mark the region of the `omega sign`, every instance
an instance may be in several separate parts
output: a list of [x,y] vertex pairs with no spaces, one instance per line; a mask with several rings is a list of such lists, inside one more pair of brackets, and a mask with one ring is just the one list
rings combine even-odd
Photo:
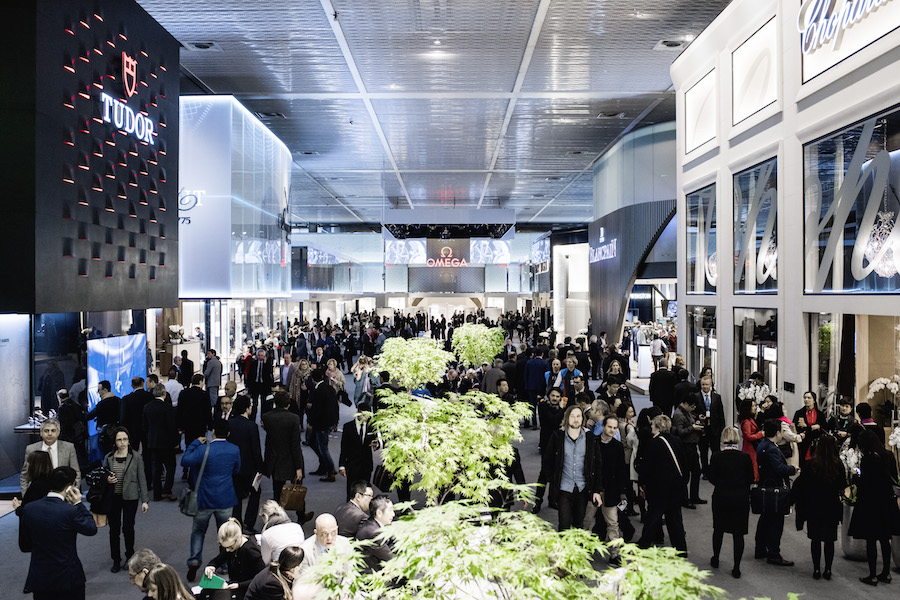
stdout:
[[436,259],[434,258],[428,258],[426,262],[426,267],[466,267],[468,264],[465,258],[457,258],[453,257],[453,249],[448,246],[443,246],[440,251],[440,257]]
[[[104,91],[100,93],[102,121],[106,123],[111,123],[118,129],[150,145],[154,145],[155,126],[152,120],[147,116],[130,108],[127,104],[125,99],[112,97]],[[122,79],[125,93],[129,98],[137,93],[137,60],[122,52]]]

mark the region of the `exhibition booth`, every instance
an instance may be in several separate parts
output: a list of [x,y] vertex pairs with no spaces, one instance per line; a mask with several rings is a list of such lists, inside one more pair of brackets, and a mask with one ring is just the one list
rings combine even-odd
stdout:
[[716,387],[727,394],[756,371],[785,402],[787,412],[799,408],[804,390],[816,391],[822,408],[831,410],[840,396],[873,404],[876,421],[889,427],[894,414],[883,403],[894,399],[873,382],[900,374],[900,311],[895,298],[900,289],[898,230],[900,175],[900,107],[900,3],[870,1],[837,3],[735,0],[676,60],[671,71],[677,94],[677,149],[678,213],[684,216],[678,232],[678,312],[679,346],[694,376],[706,365],[714,370]]

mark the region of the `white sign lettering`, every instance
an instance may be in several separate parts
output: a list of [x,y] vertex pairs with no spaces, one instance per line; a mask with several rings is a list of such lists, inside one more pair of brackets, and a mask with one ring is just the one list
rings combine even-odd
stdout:
[[805,0],[801,6],[798,18],[798,28],[802,35],[802,50],[804,54],[810,54],[826,44],[831,44],[833,49],[837,47],[845,31],[863,19],[867,17],[876,9],[891,0],[846,0],[836,3],[833,10],[829,13],[829,7],[833,4],[833,0]]
[[105,123],[112,123],[116,128],[136,137],[140,140],[154,146],[154,125],[152,121],[141,113],[137,113],[123,102],[112,97],[105,92],[101,92],[102,118]]
[[617,239],[613,239],[605,244],[595,247],[591,247],[589,251],[589,262],[592,263],[613,259],[617,257]]

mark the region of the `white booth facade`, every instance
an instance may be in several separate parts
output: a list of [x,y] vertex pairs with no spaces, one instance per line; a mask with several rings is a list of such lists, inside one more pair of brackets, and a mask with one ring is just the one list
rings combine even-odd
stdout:
[[900,2],[889,0],[805,0],[734,0],[676,61],[671,70],[677,94],[677,171],[679,227],[678,242],[679,349],[693,374],[710,365],[728,411],[734,412],[734,389],[754,371],[762,373],[768,386],[784,400],[787,412],[799,408],[804,390],[817,392],[820,405],[829,411],[840,396],[871,403],[878,422],[891,426],[890,392],[871,385],[878,378],[900,378],[900,197]]

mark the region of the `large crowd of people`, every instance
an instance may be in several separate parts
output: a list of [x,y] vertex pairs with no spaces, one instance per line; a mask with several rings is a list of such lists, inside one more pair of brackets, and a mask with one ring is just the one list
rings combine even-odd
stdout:
[[[454,330],[468,321],[503,327],[508,339],[492,363],[450,365],[441,382],[428,384],[422,392],[438,399],[476,389],[531,405],[523,427],[539,431],[540,468],[532,512],[541,515],[545,494],[550,508],[558,512],[558,529],[586,528],[608,542],[635,541],[641,547],[664,543],[664,524],[670,545],[688,556],[682,513],[709,502],[700,496],[701,478],[712,483],[713,568],[718,568],[726,532],[733,543],[732,576],[739,578],[751,510],[758,515],[754,556],[774,566],[793,566],[781,553],[780,544],[787,507],[795,507],[807,527],[814,578],[831,579],[842,500],[853,483],[858,495],[849,534],[866,542],[869,574],[859,580],[870,585],[890,582],[890,534],[900,510],[892,485],[897,463],[884,450],[883,431],[874,425],[867,405],[841,402],[836,416],[823,413],[813,392],[804,393],[804,405],[789,419],[777,395],[755,400],[735,391],[736,425],[729,423],[710,368],[692,376],[669,348],[674,330],[650,333],[655,369],[649,381],[649,406],[637,411],[627,384],[631,376],[631,337],[611,344],[605,331],[560,339],[541,333],[536,318],[511,312],[492,322],[481,313],[436,318],[397,312],[392,320],[365,313],[345,316],[341,322],[295,323],[278,345],[261,345],[239,358],[237,378],[222,385],[222,365],[212,348],[196,373],[186,357],[178,360],[162,383],[156,375],[132,380],[132,393],[118,399],[107,382],[100,382],[101,400],[90,412],[64,388],[57,391],[58,415],[41,423],[41,441],[28,446],[21,475],[20,547],[32,556],[25,587],[39,598],[83,598],[85,577],[74,546],[77,535],[96,535],[98,526],[109,525],[111,572],[127,569],[131,581],[153,599],[191,599],[178,570],[135,542],[135,520],[155,502],[177,501],[173,488],[179,462],[191,493],[179,500],[192,519],[186,581],[223,576],[224,585],[246,600],[313,597],[319,588],[304,574],[325,552],[347,552],[350,539],[373,540],[394,520],[393,502],[371,484],[379,440],[368,419],[378,410],[378,392],[395,385],[375,360],[386,338],[427,335],[450,342]],[[323,483],[346,481],[345,503],[317,516],[292,504],[290,516],[282,505],[294,482],[317,475]],[[366,546],[365,568],[375,570],[393,555],[390,543]],[[90,463],[86,420],[97,419],[102,460]],[[219,553],[205,563],[201,552],[211,519],[216,522]],[[858,469],[848,472],[838,455],[841,446],[856,449],[862,458]],[[339,403],[354,407],[355,417],[341,425]],[[260,504],[263,478],[270,480],[273,499]],[[314,470],[304,464],[303,444],[319,459]],[[46,544],[48,528],[65,532],[59,544]],[[340,427],[340,448],[336,461],[328,442]],[[610,546],[609,564],[620,563],[617,543]],[[315,517],[313,536],[305,537],[301,526]],[[754,372],[745,386],[761,383],[762,375]],[[399,500],[410,499],[408,486],[399,487]],[[879,546],[884,568],[876,573]],[[86,485],[90,511],[81,499]]]

